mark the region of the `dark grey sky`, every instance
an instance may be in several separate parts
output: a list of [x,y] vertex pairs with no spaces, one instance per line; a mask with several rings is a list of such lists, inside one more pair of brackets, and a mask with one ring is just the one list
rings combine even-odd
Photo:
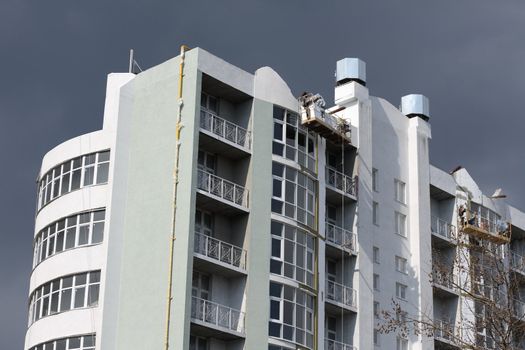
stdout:
[[367,62],[368,85],[372,95],[384,97],[397,106],[402,95],[415,92],[425,94],[430,98],[432,131],[431,159],[434,164],[448,170],[460,164],[466,167],[487,192],[502,186],[512,203],[525,209],[524,111],[525,89],[525,2],[508,0],[371,1],[331,0],[324,1],[274,0],[213,1],[57,0],[53,1],[1,0],[0,7],[0,156],[2,167],[0,178],[1,207],[0,282],[0,349],[22,349],[26,323],[28,286],[34,218],[35,180],[43,153],[69,138],[101,128],[106,74],[127,70],[129,48],[134,48],[139,62],[143,68],[157,64],[177,54],[179,45],[199,46],[249,71],[265,65],[273,67],[289,84],[296,95],[305,90],[321,92],[329,102],[333,99],[333,75],[336,60],[345,57],[360,57]]

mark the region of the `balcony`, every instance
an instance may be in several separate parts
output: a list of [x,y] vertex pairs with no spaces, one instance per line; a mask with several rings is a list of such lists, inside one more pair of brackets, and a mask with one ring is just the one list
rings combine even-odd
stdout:
[[431,232],[436,236],[447,241],[447,242],[455,244],[457,239],[456,228],[455,226],[450,224],[446,221],[437,217],[433,216],[431,218]]
[[348,230],[342,228],[333,224],[327,222],[325,235],[327,244],[328,244],[340,250],[346,251],[350,254],[357,254],[357,238],[356,234]]
[[199,206],[206,210],[210,210],[216,212],[236,210],[244,212],[248,212],[248,190],[241,186],[212,174],[199,169],[198,171],[197,184],[198,193],[205,195],[213,200],[213,202],[206,201],[198,198]]
[[[344,174],[335,169],[330,167],[326,167],[326,184],[327,188],[337,193],[345,195],[355,200],[357,196],[357,177],[352,178],[352,177]],[[327,190],[327,196],[330,195]]]
[[525,321],[525,302],[517,299],[514,299],[513,302],[513,312],[515,317],[523,321]]
[[331,303],[336,305],[338,308],[343,307],[355,312],[357,311],[357,291],[352,288],[346,286],[330,280],[326,280],[326,290],[325,292],[327,301]]
[[212,336],[224,339],[239,337],[244,337],[244,313],[238,310],[203,299],[195,297],[192,297],[191,314],[191,319],[194,324],[208,329],[208,333],[204,330],[200,330],[200,333],[207,336]]
[[238,125],[220,117],[209,111],[201,109],[200,116],[200,130],[205,139],[204,141],[209,144],[219,153],[226,153],[231,157],[238,158],[250,153],[251,145],[251,133],[247,130]]
[[467,209],[461,206],[459,210],[459,215],[461,223],[461,230],[466,233],[478,238],[484,239],[497,244],[505,244],[510,242],[511,234],[511,225],[508,223],[501,220],[494,221],[480,215],[476,212]]
[[438,271],[434,270],[432,274],[432,283],[436,289],[434,290],[439,294],[449,295],[451,294],[456,296],[460,294],[457,292],[458,280],[458,275],[453,271]]
[[245,274],[246,272],[247,251],[241,248],[206,235],[201,233],[195,232],[194,237],[194,250],[195,256],[199,259],[195,263],[196,268],[210,272],[216,272],[228,276],[237,273]]
[[325,339],[325,350],[357,350],[357,347],[347,344],[333,340],[327,339]]
[[525,257],[522,256],[516,253],[511,251],[511,268],[518,272],[525,275]]
[[434,338],[438,341],[451,345],[455,345],[456,340],[455,339],[456,331],[454,326],[452,322],[450,322],[443,320],[434,320]]

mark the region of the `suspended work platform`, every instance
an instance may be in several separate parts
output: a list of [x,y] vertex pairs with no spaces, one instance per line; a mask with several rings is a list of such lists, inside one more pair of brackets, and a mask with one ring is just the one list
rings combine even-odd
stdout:
[[303,93],[299,98],[302,125],[337,145],[344,144],[352,145],[351,138],[351,131],[350,126],[347,121],[332,114],[326,111],[324,107],[325,105],[324,99],[318,94],[307,93]]
[[510,223],[500,220],[494,221],[482,216],[475,212],[463,207],[459,207],[459,216],[461,231],[477,238],[484,239],[497,244],[505,244],[510,243],[511,237],[511,227]]

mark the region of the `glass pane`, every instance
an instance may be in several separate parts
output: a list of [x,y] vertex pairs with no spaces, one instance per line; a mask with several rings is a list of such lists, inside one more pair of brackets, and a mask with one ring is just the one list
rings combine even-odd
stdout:
[[98,284],[96,285],[92,285],[89,287],[88,298],[88,306],[93,306],[98,304],[99,292],[99,286]]
[[97,167],[97,179],[96,183],[98,184],[107,183],[108,181],[109,163],[102,163],[104,164],[99,164]]
[[110,151],[105,151],[103,152],[99,152],[98,155],[98,160],[99,164],[101,162],[109,161],[110,155]]
[[60,311],[65,311],[70,310],[71,306],[71,298],[72,290],[70,289],[66,289],[61,292],[61,296]]
[[81,172],[81,171],[82,170],[78,169],[72,172],[71,189],[72,191],[76,189],[80,188]]
[[79,226],[79,234],[78,245],[84,245],[88,244],[89,240],[89,226],[87,225],[82,225],[84,226]]
[[94,223],[93,227],[92,238],[92,243],[99,243],[103,241],[104,223],[105,222],[97,222],[99,223]]
[[74,308],[78,308],[86,306],[85,305],[85,287],[81,287],[79,288],[75,288],[75,297]]
[[94,170],[95,170],[94,166],[89,166],[91,167],[86,167],[84,170],[84,177],[83,186],[88,186],[93,184],[94,180]]

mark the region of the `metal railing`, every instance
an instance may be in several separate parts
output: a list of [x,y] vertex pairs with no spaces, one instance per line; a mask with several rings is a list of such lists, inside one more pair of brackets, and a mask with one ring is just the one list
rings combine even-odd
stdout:
[[357,291],[351,288],[330,280],[326,280],[326,295],[327,299],[352,307],[357,307]]
[[326,184],[337,189],[342,191],[347,194],[355,197],[357,194],[357,181],[356,177],[352,178],[352,177],[344,174],[335,169],[330,167],[326,167]]
[[325,339],[325,350],[357,350],[357,347],[347,344],[333,340],[327,339]]
[[325,233],[327,241],[341,247],[341,249],[346,250],[353,252],[357,252],[357,245],[356,240],[357,242],[356,234],[348,230],[342,228],[330,223],[326,222],[326,231]]
[[434,320],[434,337],[440,339],[446,340],[450,342],[455,342],[455,329],[454,325],[450,322],[443,320]]
[[228,201],[247,208],[248,200],[248,190],[243,187],[207,172],[199,169],[198,172],[197,187],[199,189]]
[[512,252],[511,250],[511,267],[524,273],[525,273],[525,257],[515,252]]
[[444,220],[434,216],[432,216],[431,219],[431,229],[432,233],[434,233],[438,235],[451,240],[455,240],[457,236],[456,235],[456,227],[453,225]]
[[510,224],[500,219],[496,220],[492,220],[478,213],[478,212],[467,209],[464,209],[464,212],[459,212],[461,225],[466,225],[477,228],[481,230],[489,233],[496,236],[500,236],[509,239],[510,237]]
[[201,109],[200,118],[200,127],[204,130],[208,131],[222,139],[229,141],[246,149],[250,149],[250,132],[243,128],[208,111]]
[[244,313],[238,310],[203,299],[195,297],[192,297],[191,319],[192,319],[206,323],[229,330],[237,332],[244,333]]
[[201,233],[195,232],[194,252],[199,254],[238,268],[246,269],[246,263],[247,251],[241,248],[214,238]]
[[455,290],[458,285],[458,278],[457,274],[453,271],[438,271],[434,270],[432,273],[432,282],[437,285],[448,288],[448,289]]
[[520,319],[525,319],[525,302],[517,299],[514,299],[513,302],[513,311],[515,316]]

